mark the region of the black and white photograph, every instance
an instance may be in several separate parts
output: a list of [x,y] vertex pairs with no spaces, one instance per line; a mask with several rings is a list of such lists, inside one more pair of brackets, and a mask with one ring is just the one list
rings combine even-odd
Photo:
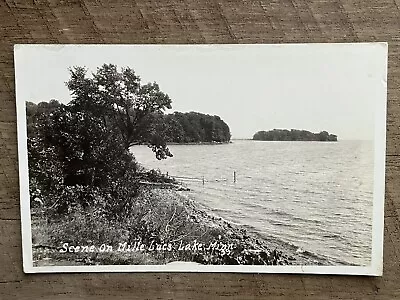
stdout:
[[15,59],[21,213],[24,271],[28,273],[55,272],[214,272],[346,274],[382,276],[385,172],[387,67],[387,43],[320,44],[174,45],[15,45]]

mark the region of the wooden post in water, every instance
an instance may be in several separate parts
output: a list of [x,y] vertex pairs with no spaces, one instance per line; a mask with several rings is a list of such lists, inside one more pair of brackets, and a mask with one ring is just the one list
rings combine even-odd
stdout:
[[202,177],[202,182],[203,186],[205,184],[205,180],[203,175]]
[[233,172],[233,178],[235,184],[236,182],[236,171]]

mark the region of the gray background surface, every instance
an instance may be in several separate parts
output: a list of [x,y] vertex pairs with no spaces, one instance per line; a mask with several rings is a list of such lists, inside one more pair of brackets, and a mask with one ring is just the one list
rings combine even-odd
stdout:
[[[202,298],[257,299],[261,298],[276,299],[325,299],[395,299],[400,297],[400,222],[399,218],[400,210],[400,98],[400,1],[321,1],[284,0],[252,1],[246,0],[200,1],[185,0],[175,1],[107,1],[103,0],[33,1],[2,1],[0,3],[0,299],[198,299]],[[356,42],[389,41],[389,55],[386,180],[384,265],[384,276],[380,278],[349,276],[226,274],[169,274],[161,273],[133,274],[49,274],[25,275],[22,270],[15,100],[13,52],[13,45],[19,43],[205,43],[281,43],[314,42]]]

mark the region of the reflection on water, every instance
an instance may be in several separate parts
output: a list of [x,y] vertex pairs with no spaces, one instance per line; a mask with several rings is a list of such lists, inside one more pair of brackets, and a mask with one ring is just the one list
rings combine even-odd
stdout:
[[[369,265],[371,256],[373,181],[373,143],[364,141],[342,141],[335,143],[313,142],[268,142],[235,140],[232,144],[214,145],[171,145],[170,150],[175,156],[159,162],[150,149],[144,146],[135,146],[130,149],[142,165],[148,168],[158,168],[164,173],[168,172],[170,175],[199,178],[201,180],[185,180],[199,202],[210,208],[213,212],[230,221],[251,227],[257,233],[274,237],[297,246],[305,250],[358,265]],[[237,182],[233,182],[233,171],[236,171]],[[201,179],[204,175],[204,186]]]

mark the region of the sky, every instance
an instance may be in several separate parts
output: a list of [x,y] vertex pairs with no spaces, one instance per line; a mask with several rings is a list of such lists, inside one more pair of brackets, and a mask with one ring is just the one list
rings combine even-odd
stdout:
[[141,78],[143,84],[156,81],[160,86],[161,90],[169,95],[172,100],[172,109],[165,112],[179,111],[184,112],[194,111],[219,116],[230,126],[232,138],[251,138],[256,131],[278,128],[285,129],[301,129],[317,132],[324,130],[337,135],[339,140],[350,140],[355,139],[370,140],[374,138],[375,113],[386,100],[386,67],[387,47],[384,43],[377,44],[303,44],[281,45],[53,45],[16,45],[15,52],[17,101],[31,101],[36,103],[56,99],[63,103],[68,103],[72,98],[65,84],[69,77],[68,68],[72,66],[85,66],[92,72],[105,63],[115,64],[119,67],[132,67]]

